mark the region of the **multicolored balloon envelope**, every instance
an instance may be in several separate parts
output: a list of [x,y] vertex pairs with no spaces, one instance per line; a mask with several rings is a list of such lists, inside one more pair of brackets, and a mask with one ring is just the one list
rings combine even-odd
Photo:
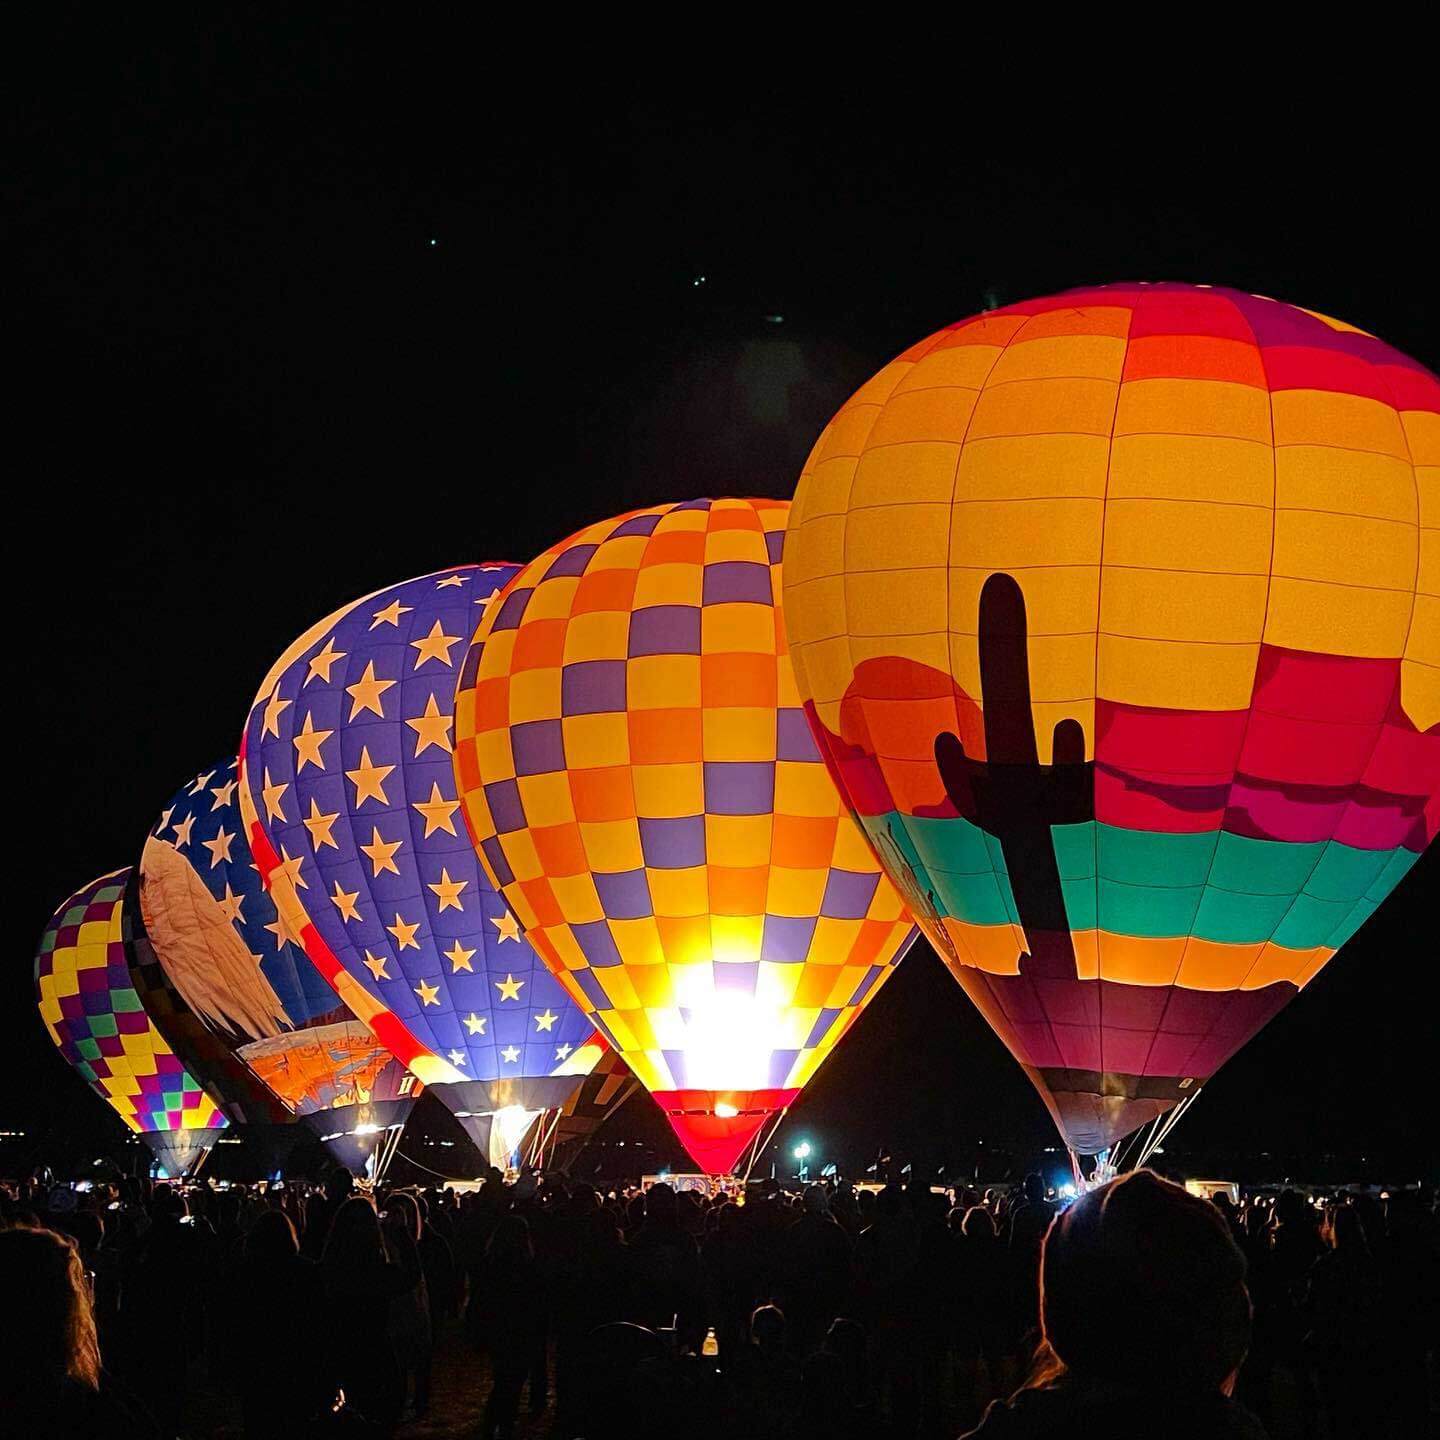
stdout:
[[[148,1011],[180,1057],[220,1095],[231,1117],[250,1126],[279,1124],[297,1114],[347,1166],[362,1167],[383,1136],[405,1123],[416,1095],[416,1079],[339,1000],[287,928],[260,880],[239,814],[237,764],[233,758],[196,777],[173,797],[146,843],[127,900],[135,918],[134,977]],[[260,1142],[279,1152],[274,1138],[288,1132],[264,1130]]]
[[460,815],[451,762],[455,688],[461,659],[480,614],[514,572],[514,566],[466,566],[414,579],[348,605],[302,635],[272,667],[249,717],[241,760],[240,806],[251,848],[285,927],[352,1012],[450,1108],[494,1164],[507,1161],[538,1111],[564,1103],[599,1056],[592,1025],[545,970],[480,868]]
[[457,699],[456,775],[471,827],[487,867],[536,948],[665,1111],[693,1158],[712,1174],[730,1170],[767,1118],[787,1106],[883,982],[914,932],[901,903],[841,805],[798,707],[777,602],[785,503],[760,500],[702,500],[639,511],[588,527],[523,569],[477,630]]
[[806,710],[843,791],[943,958],[1036,1083],[1073,1151],[1095,1154],[1191,1093],[1313,977],[1394,888],[1435,834],[1440,767],[1440,385],[1424,367],[1353,327],[1292,306],[1225,289],[1166,284],[1104,286],[1009,307],[953,325],[908,350],[860,390],[823,431],[802,476],[786,541],[785,614]]
[[102,876],[71,896],[55,913],[43,933],[36,957],[35,976],[40,1014],[61,1054],[144,1142],[169,1176],[194,1173],[229,1121],[181,1063],[145,1011],[132,982],[123,911],[129,867]]

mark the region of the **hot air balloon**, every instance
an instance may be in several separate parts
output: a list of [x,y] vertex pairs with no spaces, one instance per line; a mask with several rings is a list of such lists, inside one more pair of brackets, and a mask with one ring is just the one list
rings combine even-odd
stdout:
[[890,973],[914,929],[840,802],[799,709],[776,601],[786,504],[762,500],[701,500],[638,511],[588,527],[526,566],[482,621],[468,656],[457,700],[456,776],[468,819],[487,868],[539,953],[662,1107],[691,1156],[710,1174],[730,1171],[766,1121],[782,1113]]
[[272,667],[246,724],[239,800],[249,843],[284,924],[351,1011],[449,1107],[493,1164],[505,1165],[538,1112],[564,1103],[600,1055],[590,1024],[536,957],[501,898],[484,877],[460,816],[451,763],[454,697],[461,659],[479,617],[513,573],[514,566],[465,566],[417,578],[348,605],[302,635]]
[[615,1051],[605,1044],[600,1059],[580,1087],[563,1106],[538,1117],[525,1137],[523,1152],[526,1164],[540,1170],[568,1173],[578,1157],[598,1131],[639,1087],[639,1083]]
[[916,344],[864,385],[823,431],[802,475],[786,540],[785,614],[807,715],[853,810],[941,956],[1037,1086],[1074,1154],[1097,1154],[1181,1104],[1307,983],[1386,897],[1435,835],[1440,777],[1440,489],[1440,385],[1423,367],[1371,336],[1317,313],[1231,290],[1175,283],[1085,289],[976,316]]
[[363,1168],[383,1138],[395,1139],[414,1103],[415,1079],[341,1002],[286,927],[259,878],[239,814],[237,762],[233,759],[212,767],[176,792],[147,840],[126,899],[135,918],[134,977],[147,1009],[177,1054],[218,1093],[231,1117],[277,1161],[294,1141],[293,1128],[283,1123],[296,1115],[323,1140],[334,1158],[354,1170]]
[[143,1141],[169,1177],[195,1173],[228,1122],[216,1103],[182,1065],[146,1013],[132,983],[123,911],[129,867],[104,875],[75,893],[57,910],[43,932],[36,958],[35,975],[40,1015],[60,1053]]

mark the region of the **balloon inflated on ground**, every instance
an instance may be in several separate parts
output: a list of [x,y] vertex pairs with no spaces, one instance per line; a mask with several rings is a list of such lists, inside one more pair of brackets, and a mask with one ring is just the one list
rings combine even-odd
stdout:
[[903,906],[840,803],[798,706],[777,603],[786,504],[772,501],[701,500],[639,511],[587,527],[525,567],[480,622],[457,696],[455,765],[461,798],[486,867],[533,945],[664,1110],[691,1155],[709,1173],[729,1171],[767,1120],[784,1111],[890,973],[914,932]]
[[1440,548],[1433,543],[1440,457],[1440,384],[1423,366],[1343,322],[1237,291],[1169,284],[1104,286],[1008,307],[954,325],[909,349],[857,392],[820,436],[799,484],[786,542],[785,613],[801,694],[832,773],[936,949],[1038,1087],[1072,1151],[1095,1154],[1183,1101],[1316,974],[1387,896],[1435,835],[1440,767]]
[[538,958],[481,868],[461,815],[451,762],[456,681],[470,635],[516,567],[460,566],[402,583],[347,606],[309,629],[280,657],[262,685],[246,725],[239,797],[246,834],[285,931],[378,1040],[444,1101],[492,1163],[505,1164],[539,1111],[565,1104],[599,1056],[593,1026]]
[[98,878],[64,901],[44,930],[36,956],[35,977],[40,1014],[51,1037],[67,1062],[143,1141],[161,1167],[172,1177],[195,1172],[229,1121],[197,1079],[180,1062],[143,1007],[132,980],[130,946],[124,923],[125,893],[131,870],[127,867]]
[[414,1079],[337,997],[281,920],[254,864],[239,812],[237,765],[232,757],[196,777],[173,796],[147,840],[128,894],[137,932],[135,979],[147,1009],[180,1057],[217,1092],[233,1120],[244,1123],[247,1141],[270,1152],[274,1170],[294,1143],[294,1119],[323,1140],[336,1160],[361,1169],[385,1131],[381,1121],[401,1122],[413,1103]]

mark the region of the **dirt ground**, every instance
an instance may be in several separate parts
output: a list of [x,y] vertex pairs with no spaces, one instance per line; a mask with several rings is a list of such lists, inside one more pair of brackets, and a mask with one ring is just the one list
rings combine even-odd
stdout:
[[[490,1386],[488,1365],[466,1342],[458,1326],[451,1326],[442,1335],[435,1354],[430,1411],[425,1418],[406,1422],[395,1431],[396,1440],[471,1440],[478,1432]],[[245,1440],[238,1399],[215,1390],[197,1389],[186,1411],[182,1440]],[[550,1435],[554,1420],[553,1385],[545,1411],[531,1414],[523,1405],[516,1440],[542,1440]]]

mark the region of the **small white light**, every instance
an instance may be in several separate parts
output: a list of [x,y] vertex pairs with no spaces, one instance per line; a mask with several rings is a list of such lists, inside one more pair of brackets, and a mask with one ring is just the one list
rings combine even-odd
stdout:
[[735,1118],[739,1113],[738,1108],[727,1102],[721,1101],[716,1103],[714,1112],[718,1118]]

